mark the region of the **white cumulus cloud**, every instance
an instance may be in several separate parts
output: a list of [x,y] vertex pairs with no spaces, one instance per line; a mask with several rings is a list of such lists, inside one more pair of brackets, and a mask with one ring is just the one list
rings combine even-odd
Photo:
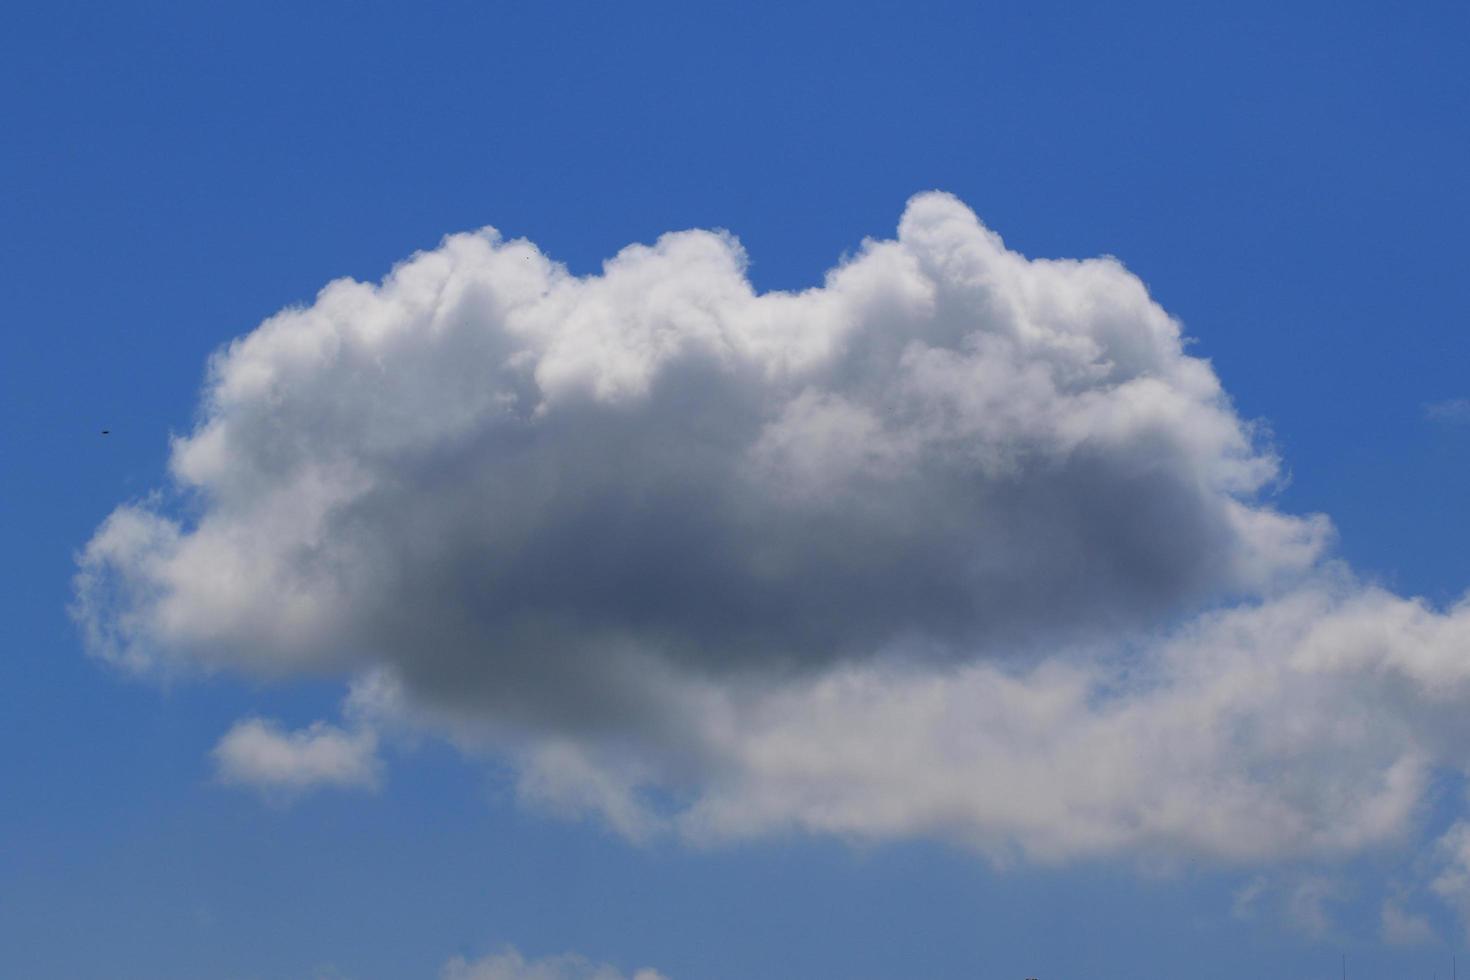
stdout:
[[[953,841],[1004,863],[1134,855],[1245,864],[1338,857],[1416,842],[1434,780],[1464,770],[1470,673],[1470,606],[1440,609],[1378,589],[1330,562],[1327,518],[1280,513],[1269,500],[1281,466],[1257,427],[1237,414],[1208,361],[1187,352],[1181,328],[1116,259],[1032,260],[1011,251],[954,197],[931,192],[909,201],[894,239],[872,241],[806,292],[756,293],[733,236],[690,230],[621,251],[596,275],[576,277],[530,244],[485,229],[410,258],[380,283],[332,282],[309,306],[284,310],[213,357],[196,427],[173,443],[171,490],[115,509],[81,553],[73,612],[94,654],[143,673],[232,668],[268,676],[334,671],[351,680],[357,724],[422,726],[520,759],[522,799],[564,813],[594,812],[634,839],[667,834],[698,844],[801,831],[868,840],[921,836]],[[372,728],[284,731],[250,721],[220,744],[221,772],[255,773],[250,782],[376,784]],[[1332,897],[1319,890],[1298,902],[1304,923]],[[1436,889],[1448,898],[1464,892],[1450,869]]]
[[269,793],[292,795],[314,788],[327,787],[374,790],[379,787],[381,766],[376,754],[377,737],[371,730],[347,731],[320,721],[298,731],[286,731],[276,722],[259,718],[247,718],[234,725],[223,737],[212,752],[220,781],[252,787]]
[[82,554],[76,611],[97,654],[134,666],[230,665],[265,672],[389,665],[424,693],[542,719],[618,720],[643,708],[642,662],[652,660],[709,676],[829,666],[893,650],[947,660],[1014,654],[1134,625],[1220,595],[1260,589],[1311,566],[1330,532],[1324,519],[1282,516],[1255,496],[1277,476],[1277,461],[1233,411],[1208,363],[1185,353],[1179,327],[1116,260],[1032,261],[1007,250],[958,200],[932,193],[911,201],[895,241],[874,241],[808,292],[755,294],[744,274],[744,253],[729,235],[686,231],[622,251],[598,276],[574,277],[528,244],[485,233],[453,236],[395,269],[381,285],[335,281],[307,308],[285,310],[213,358],[199,426],[174,444],[171,469],[194,511],[188,520],[149,503],[119,507]]
[[1389,944],[1403,946],[1419,946],[1431,944],[1435,939],[1434,930],[1423,916],[1416,914],[1405,909],[1400,901],[1391,898],[1384,901],[1381,907],[1380,936]]

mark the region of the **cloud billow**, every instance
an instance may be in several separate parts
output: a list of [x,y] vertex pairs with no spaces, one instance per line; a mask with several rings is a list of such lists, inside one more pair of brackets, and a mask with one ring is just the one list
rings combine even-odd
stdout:
[[[794,830],[873,840],[920,836],[953,841],[1000,860],[1062,861],[1129,853],[1250,864],[1347,855],[1415,839],[1436,774],[1459,768],[1470,733],[1459,719],[1470,688],[1470,607],[1441,610],[1372,587],[1324,557],[1333,531],[1325,517],[1280,514],[1268,501],[1280,464],[1252,426],[1237,415],[1207,361],[1187,354],[1179,326],[1117,260],[1031,260],[1012,252],[955,198],[932,192],[910,200],[895,240],[871,241],[807,292],[757,294],[731,235],[691,230],[623,250],[596,275],[575,277],[525,241],[459,234],[401,264],[380,284],[332,282],[310,306],[282,311],[212,359],[197,426],[172,446],[173,493],[118,507],[81,554],[73,611],[94,654],[145,673],[227,668],[274,676],[332,673],[350,679],[350,728],[237,727],[216,752],[253,783],[377,785],[376,732],[413,724],[516,756],[523,800],[563,812],[596,812],[624,834],[712,842]],[[1468,849],[1442,841],[1436,893],[1460,903]]]

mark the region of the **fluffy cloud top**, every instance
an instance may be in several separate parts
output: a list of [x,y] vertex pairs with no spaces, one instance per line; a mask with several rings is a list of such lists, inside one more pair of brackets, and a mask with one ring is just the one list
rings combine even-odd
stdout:
[[380,781],[380,765],[376,756],[377,738],[372,731],[350,732],[319,722],[296,732],[285,731],[276,723],[258,718],[249,718],[237,723],[220,741],[213,752],[219,777],[223,782],[248,786],[273,794],[293,794],[319,787],[376,789]]
[[[108,517],[82,555],[74,610],[95,654],[142,671],[229,667],[270,674],[335,671],[354,678],[353,711],[381,726],[412,722],[519,754],[524,799],[567,812],[596,811],[626,834],[716,841],[793,830],[871,839],[924,835],[958,842],[998,859],[1057,861],[1124,853],[1250,862],[1342,855],[1413,839],[1436,775],[1463,767],[1470,674],[1470,606],[1441,611],[1367,586],[1321,559],[1332,530],[1324,518],[1281,515],[1262,499],[1279,466],[1231,406],[1208,363],[1186,353],[1179,327],[1116,260],[1029,260],[1010,251],[955,198],[929,193],[910,201],[895,240],[873,241],[808,292],[756,294],[731,236],[687,231],[623,250],[598,276],[574,277],[525,242],[461,234],[397,267],[380,285],[336,281],[309,307],[281,312],[213,358],[198,427],[172,447],[178,501],[125,504]],[[247,729],[238,740],[283,772],[326,736]],[[1456,847],[1439,893],[1461,895]]]

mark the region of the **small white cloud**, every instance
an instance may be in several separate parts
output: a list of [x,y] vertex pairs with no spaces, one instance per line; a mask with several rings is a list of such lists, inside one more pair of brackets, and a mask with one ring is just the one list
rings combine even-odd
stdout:
[[577,954],[566,954],[529,961],[513,947],[472,961],[456,956],[441,969],[440,980],[668,980],[663,975],[652,969],[640,969],[629,976],[611,965],[595,963]]
[[248,786],[269,793],[291,796],[318,787],[376,790],[380,784],[380,762],[376,755],[377,737],[369,728],[350,732],[320,721],[298,731],[287,731],[271,719],[247,718],[234,725],[213,749],[218,778],[225,783]]
[[492,230],[452,237],[398,266],[381,284],[334,281],[306,308],[285,309],[213,357],[196,430],[173,441],[171,474],[200,506],[183,520],[164,497],[118,508],[81,554],[73,611],[94,654],[141,671],[232,666],[267,675],[391,667],[424,698],[559,727],[565,717],[635,725],[648,716],[641,657],[711,677],[864,662],[899,644],[956,660],[999,657],[1117,631],[1300,576],[1332,542],[1326,519],[1279,514],[1265,497],[1281,468],[1258,428],[1237,414],[1209,363],[1186,352],[1181,328],[1116,259],[1032,260],[1010,250],[956,198],[931,192],[909,202],[895,238],[872,242],[803,293],[758,293],[745,274],[745,253],[730,235],[689,230],[623,249],[596,275],[576,277],[525,241],[505,241]]

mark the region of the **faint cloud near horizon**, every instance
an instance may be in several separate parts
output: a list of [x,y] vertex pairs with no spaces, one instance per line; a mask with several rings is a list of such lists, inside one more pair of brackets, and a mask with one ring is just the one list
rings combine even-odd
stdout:
[[571,953],[528,961],[516,948],[507,947],[500,952],[472,961],[456,956],[443,966],[440,976],[441,980],[668,980],[663,974],[650,968],[639,969],[630,976],[607,964],[593,962],[580,955]]
[[1427,403],[1423,406],[1425,417],[1430,420],[1434,421],[1457,424],[1470,424],[1470,398],[1455,398]]

